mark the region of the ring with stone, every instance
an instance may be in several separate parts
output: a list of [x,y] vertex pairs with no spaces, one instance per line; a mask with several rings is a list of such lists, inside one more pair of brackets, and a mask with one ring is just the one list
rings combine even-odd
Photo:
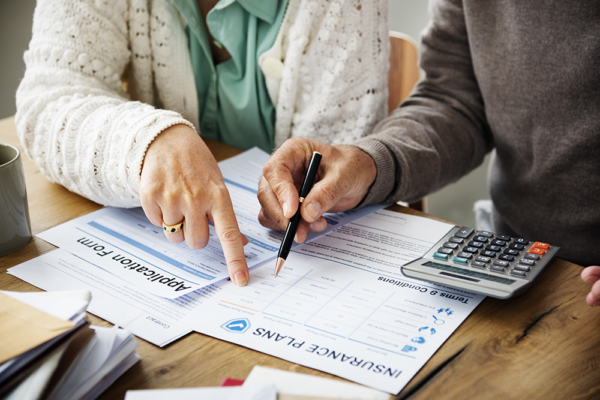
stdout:
[[182,229],[183,229],[184,224],[184,220],[174,225],[168,225],[163,221],[162,223],[163,229],[165,232],[174,233]]

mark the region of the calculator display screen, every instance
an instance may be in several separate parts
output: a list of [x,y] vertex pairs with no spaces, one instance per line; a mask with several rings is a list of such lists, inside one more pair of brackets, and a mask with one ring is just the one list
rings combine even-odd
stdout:
[[[421,265],[425,266],[466,276],[499,283],[509,285],[517,281],[515,280],[506,278],[492,275],[486,274],[479,272],[456,267],[430,261],[429,261]],[[472,278],[467,280],[473,280]]]

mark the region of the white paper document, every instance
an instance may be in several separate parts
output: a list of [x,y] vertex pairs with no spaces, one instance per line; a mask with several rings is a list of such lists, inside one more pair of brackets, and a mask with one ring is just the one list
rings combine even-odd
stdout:
[[248,287],[239,288],[229,282],[213,285],[213,295],[185,319],[197,331],[342,377],[390,393],[398,393],[480,302],[483,296],[405,278],[400,271],[400,265],[419,257],[449,231],[450,225],[418,217],[382,210],[348,225],[291,253],[279,276],[273,276],[273,265],[260,266],[252,270]]
[[[151,224],[141,208],[133,209],[105,208],[44,231],[38,235],[43,240],[79,256],[118,277],[150,293],[166,298],[177,298],[228,277],[226,262],[222,248],[213,225],[209,225],[210,241],[204,249],[192,250],[184,243],[171,243],[165,237],[162,229]],[[258,221],[260,206],[257,197],[257,188],[262,172],[262,167],[270,156],[262,150],[255,148],[219,163],[225,182],[229,191],[240,230],[251,241],[244,249],[248,266],[253,267],[276,257],[283,234],[262,227]],[[312,233],[307,240],[323,235],[350,221],[383,207],[376,205],[357,210],[336,214],[325,214],[328,224],[327,230],[318,234]]]
[[360,385],[343,381],[311,375],[276,369],[259,366],[255,366],[243,383],[244,387],[260,386],[270,384],[275,385],[278,395],[302,396],[306,396],[337,399],[360,400],[389,400],[389,394],[370,388]]
[[114,324],[125,328],[137,336],[161,347],[166,345],[190,332],[190,329],[180,324],[189,311],[200,302],[192,295],[185,295],[173,300],[153,295],[62,249],[58,249],[9,269],[8,273],[28,282],[33,285],[48,291],[61,290],[87,290],[93,295],[87,311]]
[[193,388],[171,389],[139,390],[129,391],[126,393],[125,400],[162,400],[166,399],[189,400],[277,400],[277,393],[274,385],[262,385],[264,386],[246,387],[215,387]]

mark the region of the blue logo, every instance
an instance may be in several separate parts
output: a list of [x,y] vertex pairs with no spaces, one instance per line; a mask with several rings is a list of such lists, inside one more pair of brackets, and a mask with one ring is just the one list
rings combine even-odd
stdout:
[[222,325],[221,324],[221,328],[233,333],[244,333],[249,329],[251,325],[249,320],[245,318],[241,318],[243,319],[234,319],[227,322]]
[[417,348],[409,345],[405,345],[403,349],[400,351],[405,352],[413,352],[417,350]]
[[417,343],[422,344],[426,342],[425,338],[421,337],[415,337],[411,339],[411,341]]
[[429,328],[428,326],[425,326],[418,329],[419,332],[424,331],[430,330],[430,335],[434,335],[436,332],[437,331],[433,328]]

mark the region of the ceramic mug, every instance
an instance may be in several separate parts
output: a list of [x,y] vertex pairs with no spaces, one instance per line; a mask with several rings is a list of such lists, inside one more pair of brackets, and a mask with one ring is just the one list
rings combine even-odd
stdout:
[[16,147],[6,144],[0,143],[0,256],[16,251],[26,245],[31,240],[31,227],[29,214],[24,172],[20,152]]

